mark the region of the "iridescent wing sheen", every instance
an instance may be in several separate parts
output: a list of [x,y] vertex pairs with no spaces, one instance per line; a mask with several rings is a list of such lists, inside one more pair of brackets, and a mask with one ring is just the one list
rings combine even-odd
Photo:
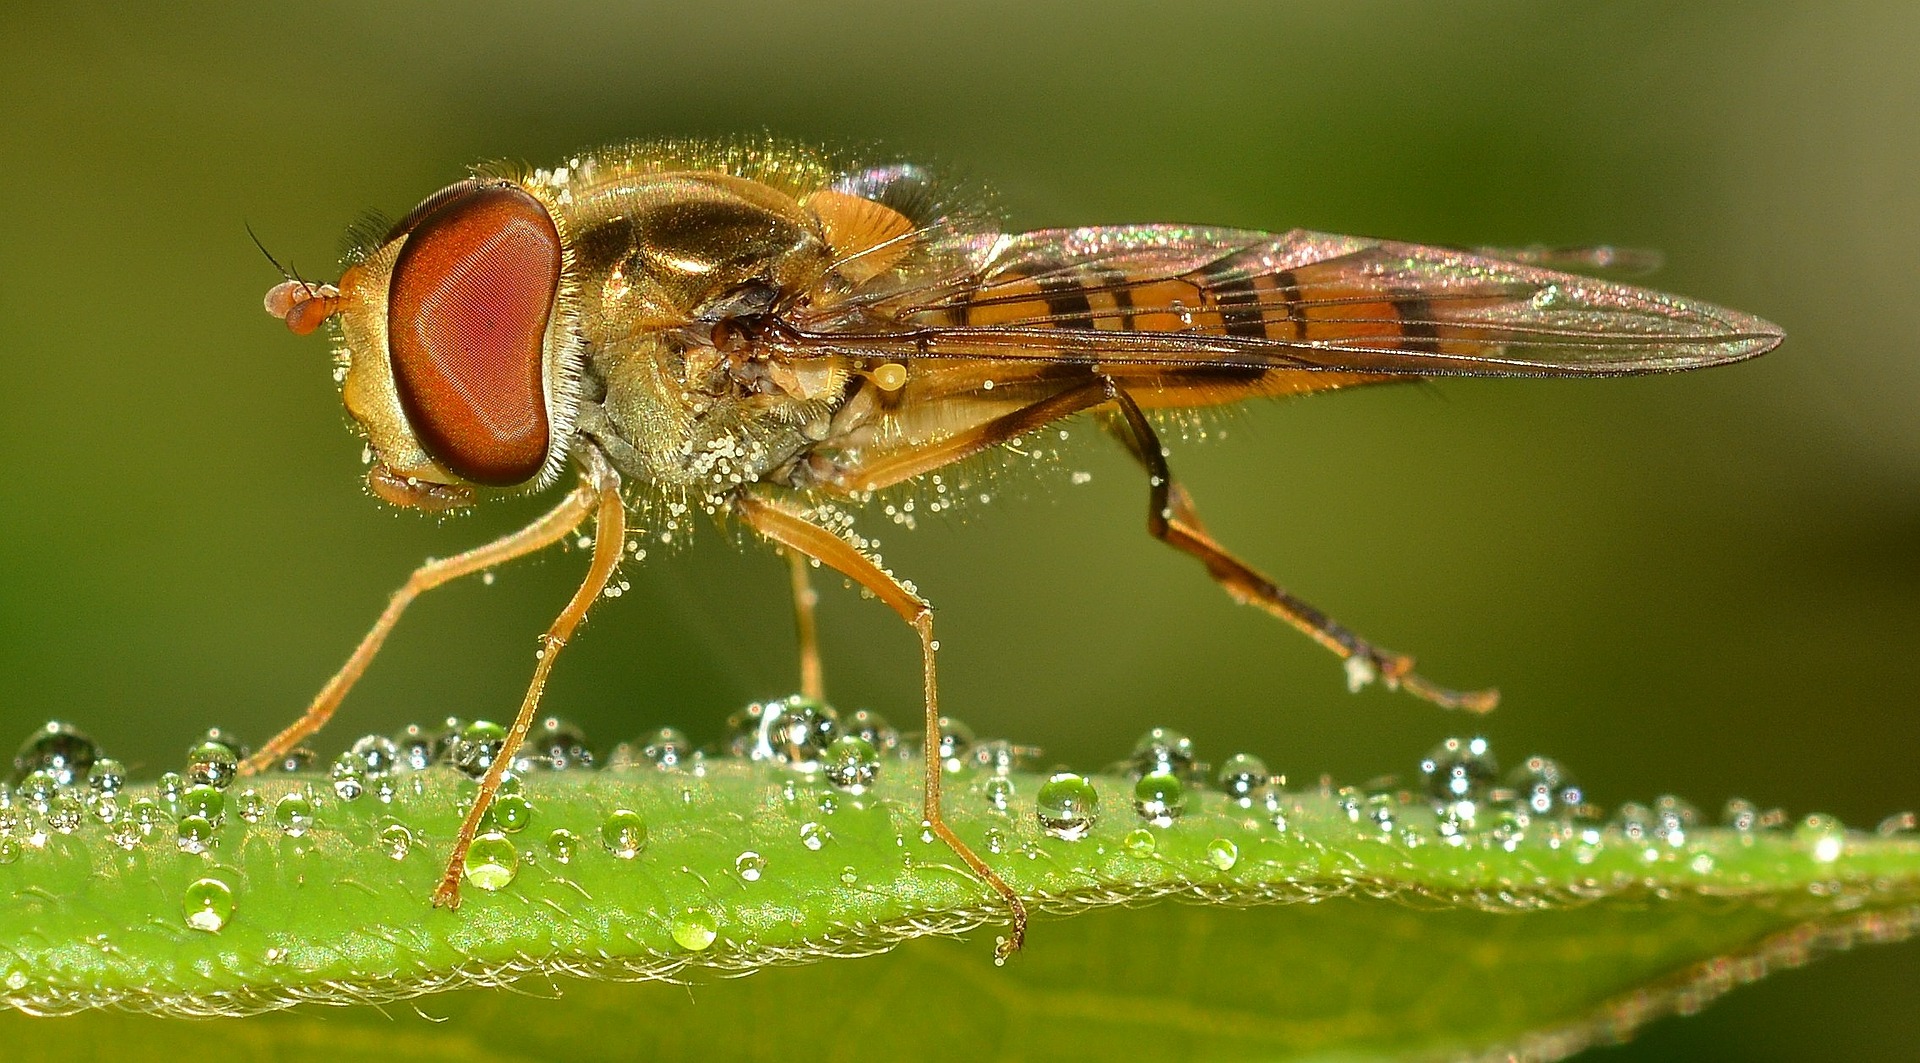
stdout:
[[1103,373],[1133,376],[1150,367],[1185,370],[1184,376],[1232,378],[1249,393],[1315,389],[1260,387],[1253,378],[1276,370],[1394,376],[1602,376],[1685,370],[1751,358],[1779,344],[1783,333],[1767,321],[1706,303],[1470,252],[1296,230],[1287,234],[1164,225],[1040,231],[1017,235],[957,234],[930,242],[914,267],[875,279],[836,304],[791,318],[790,354],[1098,365]]

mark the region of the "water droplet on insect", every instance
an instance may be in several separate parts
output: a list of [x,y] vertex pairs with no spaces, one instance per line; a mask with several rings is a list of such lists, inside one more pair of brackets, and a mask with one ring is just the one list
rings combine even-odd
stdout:
[[180,810],[182,816],[203,818],[217,828],[225,821],[225,798],[221,791],[211,785],[202,784],[190,787],[183,795]]
[[824,771],[826,779],[832,786],[856,795],[864,793],[875,783],[879,769],[879,754],[873,745],[863,738],[844,734],[833,741],[824,755]]
[[1181,733],[1165,727],[1155,727],[1146,732],[1135,744],[1128,760],[1129,767],[1136,777],[1157,773],[1169,774],[1183,779],[1191,777],[1197,765],[1197,757],[1191,738]]
[[1003,776],[995,776],[986,780],[983,789],[989,805],[995,811],[1006,812],[1015,796],[1016,790],[1013,780]]
[[505,833],[517,833],[529,826],[534,814],[533,805],[520,793],[498,794],[488,810],[497,829]]
[[399,744],[392,739],[376,734],[369,734],[355,740],[348,753],[359,762],[367,778],[379,778],[400,769],[403,762]]
[[1176,775],[1157,771],[1140,777],[1134,788],[1134,808],[1139,815],[1152,825],[1163,827],[1169,826],[1184,813],[1186,804],[1185,788]]
[[1228,797],[1242,807],[1250,807],[1260,788],[1266,784],[1269,774],[1266,764],[1259,757],[1246,753],[1236,753],[1226,759],[1217,773],[1217,785]]
[[219,933],[233,917],[235,907],[232,889],[224,882],[215,878],[201,878],[188,885],[183,896],[183,913],[187,927],[209,933]]
[[366,770],[360,759],[350,752],[344,752],[337,757],[330,770],[330,776],[334,793],[343,801],[353,801],[358,799],[364,791],[366,779]]
[[87,781],[90,791],[99,796],[115,796],[123,789],[126,778],[126,769],[120,761],[112,758],[102,758],[94,762],[87,773]]
[[1813,859],[1822,863],[1832,863],[1842,855],[1845,845],[1845,830],[1840,821],[1832,816],[1815,812],[1807,816],[1794,828],[1794,840],[1808,849]]
[[497,891],[504,888],[513,881],[519,868],[520,852],[506,836],[497,832],[491,832],[475,837],[464,859],[463,870],[466,880],[482,890]]
[[838,733],[838,717],[825,705],[797,696],[754,704],[731,716],[727,723],[730,750],[734,755],[758,761],[771,761],[785,764],[799,771],[809,773],[819,770],[821,756]]
[[717,927],[713,914],[703,909],[692,909],[678,915],[671,923],[671,934],[677,944],[691,951],[703,951],[713,944],[717,937]]
[[756,852],[750,850],[740,853],[735,860],[735,870],[739,877],[746,882],[757,882],[761,877],[765,867],[765,859]]
[[1064,772],[1055,774],[1041,786],[1036,796],[1036,815],[1042,829],[1052,837],[1073,841],[1084,839],[1091,831],[1097,819],[1098,795],[1092,785],[1079,775]]
[[451,746],[451,761],[455,767],[470,778],[479,779],[486,775],[499,752],[504,746],[506,733],[504,728],[490,721],[479,720],[466,725]]
[[177,825],[177,845],[184,852],[197,854],[206,852],[210,846],[214,832],[214,825],[202,816],[188,815],[179,819]]
[[821,824],[814,822],[805,822],[799,829],[799,836],[802,843],[808,850],[819,851],[827,841],[831,840],[831,833]]
[[1227,839],[1217,838],[1208,843],[1206,853],[1208,862],[1221,872],[1231,870],[1237,863],[1239,853],[1236,844]]
[[274,817],[277,825],[288,837],[302,837],[314,825],[314,809],[312,801],[302,793],[287,793],[279,798],[275,804]]
[[71,724],[61,721],[50,721],[29,735],[14,756],[12,782],[19,783],[32,772],[43,771],[49,774],[57,786],[68,786],[85,777],[101,752],[91,737]]
[[578,850],[579,840],[575,833],[565,828],[556,828],[547,835],[545,845],[549,856],[558,863],[569,864]]
[[1139,857],[1153,856],[1157,848],[1157,842],[1152,832],[1144,828],[1135,828],[1126,835],[1123,840],[1124,846],[1130,854]]
[[389,857],[396,861],[403,860],[411,850],[414,839],[411,830],[402,823],[389,823],[380,833],[379,841]]
[[634,859],[644,850],[648,842],[649,830],[642,817],[636,812],[626,809],[617,809],[608,815],[601,827],[602,842],[606,849],[616,857],[625,860]]
[[673,769],[681,766],[693,752],[692,743],[684,733],[673,727],[662,727],[646,740],[641,749],[642,756],[655,767],[661,769]]
[[1479,737],[1467,738],[1449,737],[1434,747],[1420,763],[1428,794],[1439,813],[1447,813],[1470,825],[1498,775],[1498,767],[1486,739]]
[[558,717],[546,717],[533,727],[514,759],[514,770],[524,773],[533,770],[562,771],[593,768],[596,758],[584,731],[576,725]]

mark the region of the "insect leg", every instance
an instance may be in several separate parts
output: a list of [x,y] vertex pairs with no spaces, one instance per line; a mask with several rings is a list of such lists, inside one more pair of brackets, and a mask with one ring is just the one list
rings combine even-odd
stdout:
[[809,571],[810,559],[797,550],[787,549],[782,551],[789,561],[799,658],[800,688],[803,697],[821,703],[825,701],[823,674],[818,647],[815,612],[818,596],[811,583]]
[[734,509],[759,535],[795,553],[817,559],[860,583],[911,625],[919,638],[922,653],[926,733],[923,813],[927,828],[944,841],[957,856],[1007,902],[1011,917],[1010,935],[996,945],[996,959],[1001,960],[1022,947],[1027,921],[1026,907],[1014,890],[950,829],[943,816],[941,786],[943,770],[939,755],[940,733],[931,606],[873,560],[838,535],[763,497],[743,493],[735,498]]
[[408,606],[421,594],[458,578],[519,558],[554,544],[576,529],[592,513],[598,495],[592,487],[582,484],[552,510],[524,528],[485,545],[448,558],[429,561],[416,570],[390,600],[389,604],[339,671],[323,687],[300,718],[277,735],[240,766],[242,775],[263,771],[325,725],[354,684],[361,677]]
[[1435,685],[1413,671],[1415,659],[1371,644],[1313,606],[1292,595],[1219,545],[1203,529],[1188,493],[1173,481],[1160,441],[1138,404],[1126,392],[1117,390],[1114,401],[1119,413],[1108,425],[1149,473],[1151,494],[1147,528],[1154,537],[1200,560],[1212,578],[1236,601],[1257,606],[1292,625],[1347,661],[1349,683],[1355,690],[1378,677],[1390,688],[1401,689],[1445,708],[1485,712],[1496,706],[1499,694],[1496,690],[1457,691]]
[[480,784],[480,789],[461,826],[442,880],[433,895],[433,906],[457,908],[466,854],[517,750],[530,729],[554,663],[593,603],[599,598],[616,569],[626,548],[625,505],[614,474],[603,466],[594,471],[592,487],[596,521],[592,559],[585,579],[542,637],[534,672],[518,714]]

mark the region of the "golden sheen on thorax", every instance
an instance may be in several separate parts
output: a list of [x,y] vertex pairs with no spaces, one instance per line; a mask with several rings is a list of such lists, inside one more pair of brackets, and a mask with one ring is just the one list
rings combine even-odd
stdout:
[[431,196],[352,254],[337,286],[290,278],[267,294],[266,308],[297,334],[330,327],[347,409],[367,437],[370,491],[393,504],[437,512],[572,481],[560,503],[523,530],[417,569],[303,716],[245,764],[259,772],[325,724],[413,599],[433,587],[554,545],[593,523],[588,576],[542,637],[522,704],[466,818],[433,903],[457,908],[466,850],[531,724],[558,654],[627,559],[629,512],[703,513],[740,523],[790,558],[803,696],[824,701],[808,568],[823,564],[856,581],[909,624],[920,641],[924,696],[926,824],[1002,899],[1010,927],[996,955],[1020,948],[1027,920],[1022,900],[942,817],[934,627],[929,603],[871,554],[847,515],[878,492],[907,491],[959,463],[988,461],[1029,433],[1073,417],[1091,418],[1142,466],[1148,534],[1197,559],[1228,594],[1292,625],[1343,659],[1352,689],[1377,681],[1450,709],[1489,710],[1496,694],[1439,687],[1414,671],[1412,658],[1374,645],[1289,593],[1211,538],[1167,463],[1156,421],[1161,412],[1443,376],[1609,376],[1686,370],[1752,358],[1780,343],[1777,327],[1736,311],[1562,270],[1599,269],[1617,257],[1609,248],[1462,251],[1326,234],[1163,224],[1007,232],[969,196],[913,163],[856,160],[791,144],[635,143],[579,156],[549,170],[485,166]]

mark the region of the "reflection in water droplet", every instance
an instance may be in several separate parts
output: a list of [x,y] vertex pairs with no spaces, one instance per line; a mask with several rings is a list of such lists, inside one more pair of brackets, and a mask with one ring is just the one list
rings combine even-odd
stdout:
[[1229,798],[1243,807],[1251,805],[1261,787],[1266,784],[1269,774],[1266,764],[1258,757],[1245,753],[1236,753],[1229,757],[1220,768],[1216,778],[1219,786]]
[[392,739],[376,734],[368,734],[357,739],[350,747],[349,754],[359,762],[367,778],[376,778],[391,774],[406,764],[399,744]]
[[413,835],[410,829],[404,825],[396,822],[389,824],[380,831],[379,840],[380,844],[390,858],[397,861],[402,860],[407,856],[413,845]]
[[162,812],[155,802],[146,798],[137,798],[129,805],[126,820],[141,837],[150,837],[157,828],[162,817]]
[[85,816],[85,804],[77,795],[63,792],[55,796],[50,805],[46,814],[46,821],[48,828],[63,835],[71,834],[79,828]]
[[941,738],[938,750],[939,759],[946,772],[957,772],[966,767],[967,761],[976,740],[973,730],[963,722],[954,718],[943,716],[937,720]]
[[182,796],[180,807],[182,816],[203,818],[217,828],[225,821],[225,799],[222,792],[210,785],[201,784],[189,788]]
[[177,824],[177,846],[184,852],[197,854],[206,852],[210,846],[214,831],[213,825],[203,817],[192,815],[181,817]]
[[44,814],[50,806],[53,799],[60,791],[60,785],[52,772],[45,770],[34,770],[27,773],[14,790],[14,796],[33,811]]
[[1507,786],[1515,791],[1515,809],[1531,817],[1570,820],[1581,814],[1585,803],[1584,791],[1564,766],[1551,758],[1536,754],[1525,759],[1507,775]]
[[314,823],[314,810],[312,802],[302,793],[292,792],[282,796],[275,804],[274,815],[277,825],[288,837],[300,837],[307,833]]
[[473,841],[464,859],[463,868],[466,880],[482,890],[496,891],[504,888],[514,880],[520,864],[520,853],[511,841],[502,833],[492,832],[477,836]]
[[617,809],[608,815],[602,825],[601,834],[603,844],[608,851],[617,858],[628,860],[634,859],[646,848],[649,832],[643,818],[636,812],[625,809]]
[[1009,840],[1005,832],[997,828],[989,828],[983,835],[985,847],[990,854],[999,855],[1005,852],[1009,846]]
[[490,721],[478,720],[466,725],[449,747],[450,757],[454,767],[472,779],[479,779],[486,775],[498,753],[504,747],[506,732],[503,727]]
[[1129,764],[1136,777],[1159,772],[1185,778],[1192,774],[1197,764],[1197,758],[1191,739],[1179,732],[1163,727],[1154,727],[1137,741],[1129,758]]
[[822,755],[839,731],[838,716],[826,705],[797,696],[752,705],[730,716],[726,726],[729,749],[734,755],[758,761],[775,761],[807,773],[819,770]]
[[563,864],[570,863],[578,849],[578,836],[573,832],[565,828],[556,828],[548,834],[545,845],[549,855],[557,862]]
[[900,750],[901,740],[900,732],[879,713],[866,709],[859,709],[842,720],[842,733],[865,739],[877,752],[885,756],[892,755]]
[[269,807],[265,797],[253,788],[247,788],[238,795],[238,813],[242,820],[250,824],[258,823],[269,813]]
[[857,883],[858,879],[857,873],[855,868],[850,866],[844,866],[840,874],[840,880],[843,885],[851,886]]
[[1216,838],[1207,845],[1207,861],[1220,871],[1230,871],[1236,864],[1239,856],[1237,846],[1232,841],[1222,838]]
[[126,778],[126,769],[120,761],[110,758],[104,758],[94,762],[87,774],[88,787],[94,793],[101,796],[117,795],[124,786]]
[[713,914],[703,909],[692,909],[682,913],[673,920],[671,927],[672,936],[677,944],[691,951],[703,951],[713,944],[717,937],[717,927]]
[[875,782],[879,769],[879,755],[875,747],[863,738],[844,734],[833,741],[825,753],[824,768],[827,781],[835,787],[854,794],[864,794]]
[[1142,776],[1134,787],[1134,806],[1137,813],[1151,824],[1163,827],[1170,825],[1183,814],[1186,804],[1185,788],[1177,777],[1169,773],[1157,771]]
[[183,914],[188,928],[210,933],[218,933],[231,920],[235,908],[232,890],[225,882],[215,878],[201,878],[188,885],[183,896]]
[[1073,841],[1084,839],[1092,830],[1097,818],[1098,795],[1093,786],[1080,776],[1072,773],[1057,773],[1041,786],[1036,797],[1036,815],[1042,829],[1052,837]]
[[761,878],[766,863],[765,859],[756,852],[750,850],[740,853],[735,860],[735,870],[739,877],[746,882],[756,882]]
[[236,741],[210,735],[187,750],[186,780],[189,784],[224,789],[237,777],[240,750],[234,745]]
[[1449,737],[1433,748],[1420,764],[1428,794],[1434,803],[1436,812],[1447,814],[1467,825],[1471,824],[1498,775],[1498,766],[1485,739]]
[[1832,816],[1819,813],[1807,815],[1794,829],[1795,841],[1808,848],[1813,859],[1822,863],[1832,863],[1841,856],[1845,847],[1845,830],[1840,821]]
[[514,757],[514,770],[521,773],[537,770],[565,771],[592,769],[596,758],[583,729],[569,721],[556,717],[546,717],[535,725]]
[[989,806],[996,811],[1003,812],[1007,811],[1016,793],[1015,783],[1008,777],[995,776],[986,780],[983,789]]
[[439,751],[438,736],[420,724],[409,724],[393,738],[397,756],[394,770],[406,772],[425,770],[434,763]]
[[165,805],[169,811],[177,812],[180,799],[185,790],[186,784],[184,778],[180,773],[169,771],[161,774],[156,780],[155,791],[161,803]]
[[363,763],[351,753],[341,753],[333,763],[330,773],[334,793],[343,801],[353,801],[358,799],[364,791],[366,771]]
[[489,810],[498,829],[506,833],[517,833],[527,827],[533,819],[534,811],[532,804],[520,793],[508,793],[497,796]]
[[11,837],[0,837],[0,865],[11,864],[18,860],[22,852],[22,845]]
[[1123,840],[1124,847],[1133,855],[1143,857],[1154,854],[1157,847],[1157,842],[1152,832],[1144,828],[1136,828],[1128,833]]

